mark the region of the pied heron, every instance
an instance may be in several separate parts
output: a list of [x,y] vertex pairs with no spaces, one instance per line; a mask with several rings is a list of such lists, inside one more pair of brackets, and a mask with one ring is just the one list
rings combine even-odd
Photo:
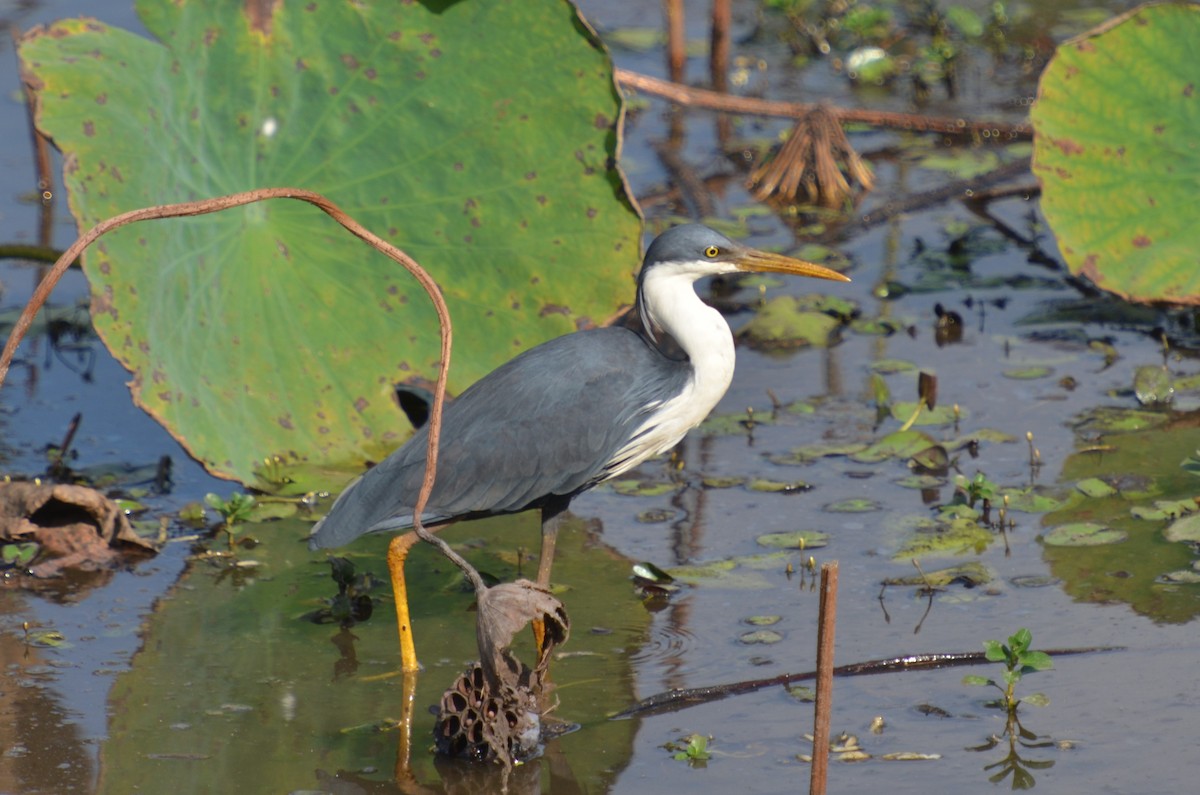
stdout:
[[[823,266],[746,247],[703,225],[687,224],[662,232],[647,249],[637,283],[636,308],[642,322],[639,330],[616,326],[574,332],[527,350],[480,379],[444,408],[436,480],[422,520],[430,528],[460,520],[540,508],[543,538],[537,582],[548,584],[558,523],[573,496],[672,448],[715,407],[731,383],[735,358],[733,335],[721,314],[698,298],[693,283],[701,277],[742,272],[778,272],[849,282],[848,278]],[[349,485],[310,534],[309,549],[340,547],[367,533],[411,529],[412,508],[424,476],[428,432],[423,428],[392,454]],[[401,640],[402,665],[405,671],[417,670],[402,565],[417,536],[411,532],[393,539],[388,554]]]

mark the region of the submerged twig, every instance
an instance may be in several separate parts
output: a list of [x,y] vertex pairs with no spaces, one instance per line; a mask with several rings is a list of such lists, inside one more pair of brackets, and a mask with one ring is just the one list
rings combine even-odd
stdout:
[[[648,697],[613,715],[609,719],[624,719],[646,714],[659,714],[715,701],[729,696],[754,692],[761,689],[814,679],[817,672],[783,674],[772,677],[725,684],[667,691]],[[983,651],[951,653],[928,653],[880,659],[834,667],[834,676],[861,676],[915,670],[927,670],[990,663]],[[1097,646],[1089,647],[1046,650],[1045,653],[1053,657],[1125,650],[1125,646]]]

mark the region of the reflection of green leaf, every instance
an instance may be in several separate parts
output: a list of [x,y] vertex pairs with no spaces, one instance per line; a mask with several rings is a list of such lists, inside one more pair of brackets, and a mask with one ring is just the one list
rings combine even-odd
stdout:
[[[303,522],[289,520],[251,528],[263,543],[254,550],[272,576],[238,580],[194,564],[177,589],[160,601],[145,630],[145,645],[111,687],[113,703],[138,706],[113,710],[109,736],[99,749],[105,770],[103,792],[127,793],[179,778],[179,761],[172,756],[203,750],[211,758],[189,770],[179,789],[188,793],[329,791],[329,781],[300,759],[316,753],[331,769],[362,770],[395,753],[397,733],[346,729],[399,718],[403,699],[394,616],[386,588],[369,621],[357,625],[351,634],[298,618],[338,592],[327,565],[298,543],[309,529]],[[604,720],[609,707],[632,699],[629,658],[613,649],[637,643],[647,625],[647,614],[628,582],[629,567],[572,519],[572,528],[559,537],[553,580],[572,587],[562,598],[573,621],[582,627],[608,627],[612,634],[574,633],[551,670],[562,700],[555,714],[587,725],[590,730],[559,738],[581,790],[607,792],[631,751],[635,723]],[[423,752],[435,720],[424,705],[434,704],[461,669],[461,661],[477,658],[471,593],[442,587],[448,564],[431,547],[419,544],[410,554],[407,571],[417,652],[426,667],[416,682],[412,762],[417,782],[440,791],[433,755]],[[539,531],[534,514],[477,521],[445,530],[448,540],[475,539],[466,555],[475,565],[512,580],[518,572],[496,554],[519,547],[536,548]],[[349,549],[357,571],[386,578],[385,553],[389,539],[385,535],[363,538]],[[531,632],[518,636],[516,654],[528,661]],[[183,720],[187,731],[163,731]],[[607,749],[601,756],[588,749],[594,743]]]
[[[89,20],[68,20],[30,33],[19,48],[23,68],[37,87],[37,122],[72,162],[65,176],[72,211],[81,227],[134,208],[267,186],[298,186],[323,192],[374,231],[396,242],[428,268],[443,287],[456,328],[450,388],[454,393],[521,349],[606,315],[629,296],[628,276],[636,266],[640,225],[613,170],[620,108],[607,55],[565,1],[541,0],[504,7],[486,3],[269,3],[265,23],[251,24],[243,3],[143,2],[137,8],[152,40]],[[213,470],[247,481],[263,456],[357,462],[381,455],[408,432],[393,400],[393,382],[433,378],[438,357],[437,321],[426,295],[400,267],[366,247],[314,208],[296,201],[273,201],[188,220],[156,221],[108,236],[84,258],[97,330],[120,362],[133,372],[134,398]]]
[[[1190,543],[1164,543],[1162,532],[1163,520],[1193,509],[1197,480],[1177,464],[1200,447],[1200,429],[1187,420],[1176,422],[1177,415],[1164,412],[1158,427],[1137,432],[1105,435],[1106,449],[1098,454],[1089,446],[1068,458],[1058,479],[1069,484],[1094,476],[1121,485],[1122,496],[1129,498],[1132,491],[1124,484],[1135,479],[1153,482],[1158,499],[1132,505],[1124,500],[1075,500],[1042,518],[1046,527],[1087,521],[1125,532],[1129,537],[1122,543],[1091,547],[1067,547],[1043,546],[1043,554],[1067,594],[1076,600],[1103,603],[1123,602],[1156,622],[1185,623],[1200,615],[1200,603],[1187,588],[1168,589],[1157,583],[1165,572],[1186,569],[1195,558]],[[1154,524],[1130,516],[1162,510]],[[1083,438],[1090,439],[1090,429]]]
[[1040,78],[1039,97],[1031,115],[1035,130],[1034,170],[1043,185],[1042,207],[1072,273],[1084,275],[1104,289],[1135,300],[1161,300],[1194,304],[1200,301],[1200,269],[1195,268],[1195,252],[1200,249],[1200,226],[1195,223],[1200,154],[1194,145],[1195,42],[1200,38],[1200,6],[1169,3],[1143,5],[1115,23],[1109,22],[1075,40],[1062,44]]
[[1129,536],[1123,531],[1110,528],[1100,524],[1089,522],[1078,522],[1055,527],[1043,535],[1043,543],[1052,546],[1094,546],[1124,542]]

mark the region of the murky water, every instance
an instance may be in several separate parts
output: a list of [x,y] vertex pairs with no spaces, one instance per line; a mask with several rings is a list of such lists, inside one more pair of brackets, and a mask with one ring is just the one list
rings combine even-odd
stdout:
[[[856,301],[865,317],[887,316],[913,331],[884,336],[848,332],[831,348],[774,355],[741,348],[737,376],[718,412],[771,414],[772,400],[809,402],[812,412],[785,414],[745,432],[689,436],[681,450],[682,470],[647,463],[641,475],[678,484],[664,496],[626,496],[605,488],[577,498],[555,572],[575,629],[556,670],[561,719],[582,724],[512,782],[515,790],[644,792],[665,790],[779,792],[804,788],[812,707],[778,687],[664,715],[614,722],[604,716],[654,692],[749,679],[814,668],[817,595],[809,580],[785,574],[784,559],[755,565],[763,533],[811,529],[829,533],[829,545],[810,554],[840,565],[837,663],[923,652],[971,651],[1024,625],[1038,647],[1125,646],[1125,651],[1065,658],[1022,682],[1019,692],[1045,692],[1050,706],[1020,710],[1032,747],[986,746],[1005,726],[987,691],[962,685],[963,668],[856,678],[835,683],[833,729],[855,734],[874,759],[831,769],[831,792],[985,791],[989,780],[1019,763],[1045,792],[1187,792],[1200,735],[1193,616],[1200,608],[1200,586],[1155,585],[1136,563],[1190,557],[1144,522],[1129,531],[1153,536],[1134,562],[1107,557],[1081,576],[1038,542],[1044,515],[1015,512],[1007,545],[998,537],[976,555],[922,559],[926,570],[977,559],[995,576],[985,587],[952,586],[928,600],[911,585],[881,589],[881,581],[913,573],[908,557],[895,558],[912,522],[952,496],[952,485],[933,486],[933,496],[898,483],[911,474],[900,460],[868,464],[837,456],[803,464],[774,463],[801,446],[876,438],[872,367],[895,358],[939,376],[939,404],[961,406],[959,425],[925,428],[939,440],[992,428],[1016,439],[957,452],[957,470],[1009,488],[1035,483],[1068,492],[1088,461],[1075,452],[1096,440],[1073,429],[1074,418],[1097,406],[1136,407],[1131,391],[1136,367],[1162,363],[1162,347],[1148,332],[1166,319],[1100,321],[1095,301],[1072,320],[1063,312],[1081,296],[1020,246],[955,203],[924,209],[834,243],[850,261],[851,285],[814,288]],[[347,634],[300,618],[332,593],[327,566],[302,549],[303,523],[286,522],[262,531],[262,569],[233,575],[199,564],[175,588],[189,545],[171,543],[161,556],[69,601],[2,591],[0,792],[255,791],[439,791],[461,773],[433,765],[425,710],[473,654],[469,602],[449,568],[421,550],[411,569],[434,598],[416,606],[415,631],[427,669],[417,681],[414,745],[397,749],[398,732],[374,725],[399,716],[404,682],[396,673],[390,606]],[[122,370],[94,343],[94,364],[42,341],[5,387],[1,419],[9,471],[38,472],[42,445],[58,441],[72,413],[84,412],[77,464],[150,463],[166,452],[175,459],[175,488],[164,509],[230,487],[205,476],[160,428],[129,404]],[[30,156],[10,57],[2,66],[8,112],[1,115],[0,241],[36,241],[37,208],[17,198],[32,188]],[[859,101],[831,71],[787,69],[787,50],[757,28],[757,5],[739,2],[734,12],[741,52],[764,58],[769,96]],[[713,116],[689,111],[672,150],[708,182],[714,216],[728,220],[754,206],[719,153]],[[671,135],[664,104],[655,101],[629,118],[624,158],[633,187],[656,220],[682,210],[656,200],[668,178],[658,154]],[[528,516],[457,527],[446,534],[493,574],[510,579],[521,565],[518,548],[536,545],[536,521]],[[667,566],[742,560],[728,576],[703,576],[667,601],[643,603],[627,580],[630,560]],[[876,203],[938,184],[946,178],[901,157],[877,159]],[[955,104],[940,99],[934,113],[1017,117],[1007,95],[988,83],[981,69]],[[1019,195],[989,206],[998,219],[1056,255],[1033,200]],[[591,1],[583,9],[602,30],[657,23],[640,4]],[[709,476],[756,476],[809,483],[810,490],[775,494],[700,485]],[[712,758],[701,768],[676,759],[663,746],[691,733],[711,735]],[[5,308],[23,303],[36,276],[30,266],[7,265],[3,272]],[[748,218],[758,245],[787,245],[792,236],[777,218],[762,212]],[[968,225],[983,242],[958,266],[918,253],[946,251]],[[935,328],[937,304],[963,317],[962,341],[940,345]],[[617,50],[618,64],[655,75],[663,73],[661,52]],[[70,645],[47,649],[26,643],[22,622],[60,631]],[[67,2],[42,4],[18,19],[22,27],[84,10]],[[358,567],[383,576],[382,540],[348,550]],[[755,616],[777,616],[775,644],[745,643]],[[884,376],[895,400],[916,400],[916,373]],[[910,145],[902,136],[871,132],[853,140],[864,151]],[[85,9],[113,24],[137,28],[129,9],[110,3]],[[744,136],[771,137],[787,125],[746,120],[737,129]],[[397,755],[411,754],[413,780],[389,785]],[[897,762],[878,758],[900,750],[940,755],[935,761]],[[884,283],[921,287],[888,302],[875,297]],[[872,511],[848,513],[829,508],[850,498],[871,500]],[[689,35],[704,37],[706,9],[689,9]],[[56,299],[67,306],[84,292],[76,275]],[[770,288],[769,295],[800,293],[815,286],[790,282]],[[1141,577],[1143,599],[1122,598],[1124,582]],[[1025,432],[1032,432],[1042,465],[1031,468]],[[57,245],[73,236],[68,218],[53,228]],[[1175,356],[1172,370],[1195,374],[1196,362]],[[1034,366],[1048,369],[1040,378],[1012,377]],[[882,734],[868,731],[876,715],[884,719]],[[1099,338],[1119,355],[1107,363]],[[650,509],[666,521],[638,521]],[[993,786],[1012,786],[1012,769]],[[736,330],[750,315],[730,316]],[[1185,435],[1186,416],[1171,416]]]

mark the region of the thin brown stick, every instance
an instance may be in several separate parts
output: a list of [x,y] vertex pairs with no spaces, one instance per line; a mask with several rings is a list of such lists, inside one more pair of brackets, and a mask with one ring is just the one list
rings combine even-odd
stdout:
[[834,666],[833,666],[837,604],[838,563],[834,561],[822,565],[819,610],[816,693],[814,715],[813,750],[810,777],[810,795],[825,795],[827,783],[832,693]]
[[[812,680],[817,676],[816,670],[799,673],[787,673],[765,678],[715,685],[669,690],[645,698],[617,713],[611,715],[609,719],[625,719],[644,714],[660,714],[772,687],[785,686],[794,682]],[[834,670],[835,676],[856,676],[936,669],[959,666],[990,664],[983,651],[950,653],[927,653],[873,660],[837,666]],[[1123,646],[1096,646],[1091,647],[1042,650],[1053,657],[1125,650]]]
[[[729,95],[679,84],[619,68],[615,70],[617,79],[623,87],[658,96],[684,106],[705,108],[723,112],[786,118],[801,118],[815,107],[814,103],[787,102]],[[840,123],[861,123],[875,126],[922,132],[934,132],[948,134],[973,134],[997,142],[1032,138],[1032,126],[1026,122],[1014,123],[933,117],[916,114],[852,108],[830,107],[830,111]]]

